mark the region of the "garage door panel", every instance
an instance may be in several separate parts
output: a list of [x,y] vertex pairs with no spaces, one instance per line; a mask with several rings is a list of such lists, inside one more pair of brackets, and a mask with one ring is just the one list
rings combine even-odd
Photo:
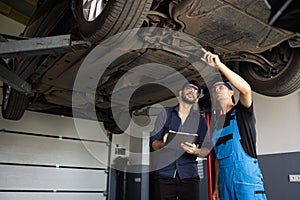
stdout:
[[103,124],[93,121],[77,119],[75,123],[72,118],[35,112],[26,111],[22,119],[17,121],[4,120],[0,114],[0,200],[32,200],[36,199],[51,200],[106,200],[107,182],[107,167],[109,151],[108,138],[103,128]]
[[105,194],[90,194],[82,193],[84,194],[72,193],[37,193],[26,193],[22,192],[14,193],[1,193],[0,191],[0,199],[7,200],[32,200],[36,199],[49,200],[104,200],[107,198],[103,195]]
[[68,169],[37,167],[15,166],[6,166],[0,165],[0,191],[3,190],[48,190],[87,191],[105,191],[106,185],[106,172],[103,170],[94,170],[72,169]]
[[23,135],[7,133],[2,133],[4,134],[0,134],[0,161],[6,163],[18,163],[31,164],[54,165],[59,165],[81,167],[87,167],[106,168],[107,164],[108,154],[108,148],[106,143],[88,142],[84,142],[72,140],[61,140],[57,138],[42,137],[38,137],[29,135]]
[[24,115],[21,119],[17,121],[9,120],[4,120],[0,114],[0,129],[11,130],[25,132],[37,133],[44,134],[49,134],[57,136],[71,137],[88,139],[93,140],[108,141],[105,130],[103,127],[103,123],[98,122],[89,120],[79,119],[75,119],[68,117],[64,117],[55,115],[51,115],[42,113],[26,111]]

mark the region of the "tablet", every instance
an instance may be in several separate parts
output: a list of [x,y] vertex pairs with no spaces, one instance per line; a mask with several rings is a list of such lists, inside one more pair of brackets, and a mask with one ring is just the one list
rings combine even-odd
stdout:
[[196,134],[194,134],[182,132],[169,131],[169,132],[165,145],[166,148],[178,149],[182,149],[181,144],[182,143],[188,142],[190,143],[194,143],[198,135]]

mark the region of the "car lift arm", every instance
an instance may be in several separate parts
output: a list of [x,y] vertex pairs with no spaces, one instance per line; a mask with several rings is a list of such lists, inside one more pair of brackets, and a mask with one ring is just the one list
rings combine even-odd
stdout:
[[30,93],[31,91],[31,85],[27,83],[27,82],[23,80],[16,74],[12,72],[6,67],[6,63],[2,60],[1,59],[0,66],[0,72],[1,70],[0,76],[0,80],[4,82],[5,84],[9,85],[16,90],[23,93]]
[[[51,54],[58,52],[59,53],[63,53],[76,50],[85,47],[85,48],[91,46],[91,43],[87,41],[71,41],[71,35],[60,35],[58,36],[47,37],[35,38],[27,38],[27,39],[20,37],[21,40],[15,41],[0,42],[0,57],[7,58],[11,57],[28,56],[44,55]],[[4,34],[0,34],[1,37],[9,36]]]
[[[49,37],[33,38],[27,38],[15,36],[12,36],[4,34],[0,34],[0,36],[4,42],[0,42],[0,58],[10,58],[28,56],[46,55],[56,53],[64,53],[77,50],[83,48],[87,48],[91,46],[91,43],[87,41],[71,41],[71,35],[62,35]],[[15,89],[21,92],[27,93],[31,93],[31,85],[25,81],[21,79],[18,75],[8,69],[3,60],[0,63],[0,69],[1,73],[0,76],[0,80],[7,84],[12,86]],[[18,41],[8,41],[8,39],[13,39]]]

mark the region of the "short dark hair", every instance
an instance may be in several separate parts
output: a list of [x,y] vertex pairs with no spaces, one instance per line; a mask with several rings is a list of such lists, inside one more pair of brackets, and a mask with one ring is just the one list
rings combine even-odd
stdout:
[[200,88],[200,83],[199,85],[198,81],[194,80],[189,80],[189,81],[184,84],[183,83],[182,90],[186,87],[186,86],[190,84],[194,85],[198,87],[199,90]]

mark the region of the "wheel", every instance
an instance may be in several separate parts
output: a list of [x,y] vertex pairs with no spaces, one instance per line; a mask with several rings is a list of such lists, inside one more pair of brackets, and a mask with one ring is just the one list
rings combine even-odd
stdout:
[[79,30],[83,36],[85,38],[95,43],[100,41],[111,36],[123,31],[135,28],[139,28],[142,24],[151,6],[152,0],[90,0],[77,0],[75,14],[78,24]]
[[28,103],[28,98],[25,94],[21,93],[14,89],[12,87],[5,84],[3,84],[3,91],[2,110],[2,114],[3,118],[11,120],[20,120],[23,115],[27,107]]
[[270,51],[263,53],[263,56],[268,59],[272,63],[274,63],[274,67],[267,71],[260,67],[252,63],[246,63],[240,64],[240,72],[242,77],[251,85],[252,89],[256,92],[264,95],[273,97],[284,96],[290,94],[300,88],[300,48],[291,48],[286,44],[276,47]]

